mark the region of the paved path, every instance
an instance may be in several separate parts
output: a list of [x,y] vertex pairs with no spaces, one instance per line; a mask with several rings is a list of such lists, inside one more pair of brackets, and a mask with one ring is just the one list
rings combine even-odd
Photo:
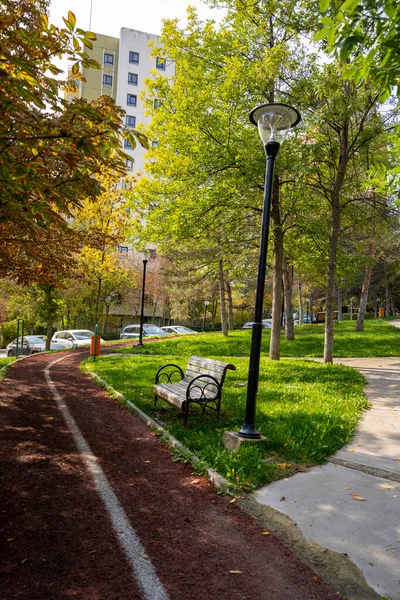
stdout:
[[340,359],[334,361],[357,368],[367,379],[366,394],[373,406],[365,414],[351,442],[332,457],[328,464],[294,476],[286,481],[282,480],[265,487],[254,494],[259,503],[270,506],[292,518],[297,524],[304,536],[331,550],[347,554],[363,573],[367,582],[382,596],[395,600],[400,600],[400,358],[358,358],[354,359]]
[[227,496],[220,496],[206,479],[194,474],[190,465],[172,461],[169,449],[138,419],[124,409],[79,370],[79,362],[87,351],[28,357],[14,364],[0,385],[0,553],[0,600],[251,600],[339,600],[336,590],[321,579],[272,533],[268,532]]

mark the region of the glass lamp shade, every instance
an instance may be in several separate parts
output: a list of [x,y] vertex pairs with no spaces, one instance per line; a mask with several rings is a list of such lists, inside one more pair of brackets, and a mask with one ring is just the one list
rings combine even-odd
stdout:
[[258,126],[260,137],[264,145],[268,142],[278,142],[280,145],[286,138],[290,129],[297,125],[301,119],[300,113],[293,107],[283,104],[264,104],[253,109],[250,114],[250,120],[254,125]]
[[149,249],[142,249],[141,252],[143,256],[143,260],[148,261],[151,255],[151,250]]

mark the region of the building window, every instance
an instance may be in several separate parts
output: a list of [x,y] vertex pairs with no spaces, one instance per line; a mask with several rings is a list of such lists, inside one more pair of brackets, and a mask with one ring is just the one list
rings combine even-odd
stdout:
[[104,53],[104,63],[105,65],[109,65],[113,66],[114,64],[114,55],[109,53]]
[[128,139],[124,139],[124,147],[127,148],[132,149],[132,146],[129,140]]
[[112,87],[112,79],[113,79],[111,75],[109,75],[103,74],[103,86],[107,86]]
[[130,51],[129,54],[129,63],[134,64],[139,64],[139,53],[137,52]]
[[129,250],[128,246],[119,246],[118,249],[119,253],[122,254],[126,254],[130,251]]
[[158,57],[156,59],[156,68],[161,70],[165,70],[166,66],[166,62],[164,58]]
[[134,85],[138,85],[138,75],[133,73],[128,73],[128,84]]
[[132,127],[134,128],[136,124],[136,118],[137,117],[133,116],[126,115],[126,118],[125,123],[127,127]]
[[153,103],[155,109],[156,107],[156,109],[159,108],[161,105],[161,101],[159,99],[155,99]]
[[137,96],[132,94],[127,94],[127,105],[132,106],[137,106]]
[[126,159],[126,166],[127,170],[132,171],[133,169],[133,160],[129,159]]
[[152,143],[152,147],[158,147],[159,144],[158,141],[153,141]]

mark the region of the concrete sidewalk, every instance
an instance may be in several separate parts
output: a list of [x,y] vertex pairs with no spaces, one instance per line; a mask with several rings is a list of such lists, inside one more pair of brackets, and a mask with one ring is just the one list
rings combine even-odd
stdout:
[[368,383],[365,392],[372,406],[365,414],[351,442],[332,457],[329,462],[325,465],[266,486],[254,494],[256,501],[279,511],[294,520],[304,537],[324,547],[346,555],[362,572],[368,584],[379,594],[392,600],[400,600],[400,358],[358,358],[354,359],[339,359],[335,362],[355,367],[366,377]]

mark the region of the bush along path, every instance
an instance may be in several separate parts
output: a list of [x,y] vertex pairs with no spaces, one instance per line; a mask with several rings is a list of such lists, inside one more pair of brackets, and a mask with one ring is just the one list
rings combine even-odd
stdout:
[[79,361],[88,355],[84,352],[38,355],[18,362],[10,368],[0,387],[1,441],[0,445],[2,500],[0,529],[3,558],[0,568],[0,596],[2,600],[21,598],[52,599],[78,598],[88,600],[139,598],[185,600],[258,598],[268,600],[337,600],[340,596],[275,536],[242,511],[230,496],[219,496],[207,480],[193,473],[190,465],[173,462],[169,451],[143,423],[120,406],[78,369]]

